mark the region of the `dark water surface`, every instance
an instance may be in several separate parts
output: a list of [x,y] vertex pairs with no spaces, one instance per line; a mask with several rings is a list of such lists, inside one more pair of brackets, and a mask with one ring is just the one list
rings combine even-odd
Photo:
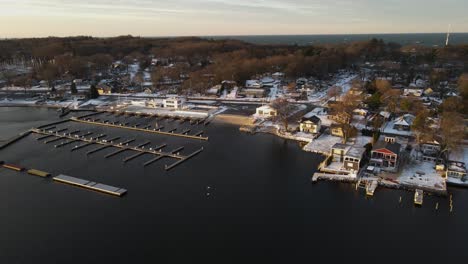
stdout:
[[[53,182],[49,180],[0,168],[0,263],[122,263],[251,263],[297,263],[318,261],[332,263],[340,261],[381,262],[406,260],[451,262],[468,257],[468,253],[465,249],[468,241],[468,189],[450,189],[454,199],[454,213],[448,213],[448,199],[426,196],[422,208],[412,206],[412,193],[378,188],[374,198],[366,199],[364,193],[354,190],[353,185],[322,182],[311,184],[310,178],[321,160],[320,156],[302,151],[297,143],[266,135],[252,136],[240,133],[235,126],[211,123],[207,128],[208,142],[204,142],[140,133],[131,133],[127,130],[66,123],[61,126],[128,138],[136,138],[138,143],[149,139],[153,146],[165,142],[170,150],[185,145],[184,155],[204,146],[205,150],[199,155],[168,172],[163,169],[164,164],[170,164],[174,160],[165,159],[145,168],[141,165],[152,156],[143,156],[125,164],[121,160],[132,153],[123,153],[108,159],[102,156],[115,150],[109,149],[88,156],[84,153],[97,146],[91,146],[75,152],[69,152],[75,144],[56,149],[52,145],[37,141],[37,135],[32,135],[5,149],[0,151],[0,160],[50,172],[54,175],[61,173],[128,189],[128,195],[119,198]],[[47,119],[56,119],[56,111],[28,108],[0,108],[1,133],[16,134]],[[441,203],[438,212],[434,208],[436,202]],[[402,204],[397,203],[401,195],[403,199]]]
[[[347,43],[359,41],[366,41],[374,38],[383,40],[386,42],[393,42],[402,45],[407,45],[416,44],[428,46],[445,46],[446,38],[446,33],[420,33],[418,34],[412,33],[406,34],[341,34],[319,35],[257,35],[235,36],[216,36],[208,37],[206,38],[221,39],[235,39],[257,44],[284,44],[291,45],[295,44],[300,45],[323,44],[330,44]],[[449,43],[453,45],[468,44],[468,33],[451,33]]]

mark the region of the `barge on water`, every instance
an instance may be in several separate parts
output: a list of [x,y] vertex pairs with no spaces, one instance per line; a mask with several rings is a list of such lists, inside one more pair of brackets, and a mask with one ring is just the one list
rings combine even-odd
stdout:
[[42,171],[34,169],[31,169],[27,171],[28,174],[37,176],[44,177],[44,178],[50,176],[51,174],[47,172]]
[[59,182],[68,184],[88,189],[105,193],[121,197],[122,196],[127,192],[127,190],[122,188],[115,187],[103,184],[90,181],[77,178],[61,174],[53,178],[53,180]]

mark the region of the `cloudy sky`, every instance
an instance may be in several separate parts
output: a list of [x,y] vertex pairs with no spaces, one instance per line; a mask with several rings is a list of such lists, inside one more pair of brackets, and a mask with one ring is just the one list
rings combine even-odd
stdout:
[[0,0],[0,38],[8,37],[61,36],[79,35],[112,36],[128,34],[146,36],[242,35],[261,34],[298,34],[383,33],[446,32],[449,23],[455,32],[468,32],[468,0],[462,0],[249,0],[36,0]]

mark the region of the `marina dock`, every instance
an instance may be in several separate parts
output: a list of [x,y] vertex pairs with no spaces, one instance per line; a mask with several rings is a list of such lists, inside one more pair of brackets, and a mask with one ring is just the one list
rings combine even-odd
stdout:
[[139,128],[125,125],[119,125],[107,123],[91,121],[92,120],[85,120],[73,117],[69,119],[72,121],[90,124],[95,125],[111,127],[118,128],[122,128],[137,131],[150,133],[159,134],[163,135],[180,137],[192,139],[203,140],[208,140],[208,137],[203,137],[201,134],[197,136],[198,135],[191,135],[179,133],[174,133],[162,131],[154,129],[153,130],[149,129]]
[[5,148],[10,145],[20,140],[21,139],[25,138],[27,136],[32,132],[28,131],[23,133],[22,133],[15,137],[5,142],[4,144],[0,145],[0,150]]
[[[117,150],[106,155],[105,158],[109,158],[125,151],[134,151],[138,153],[124,159],[124,163],[145,154],[151,154],[160,157],[166,157],[180,160],[169,166],[166,165],[166,170],[173,168],[185,161],[202,152],[203,148],[192,153],[186,156],[178,153],[186,147],[182,146],[168,152],[162,151],[166,144],[163,144],[154,148],[154,149],[150,147],[144,148],[152,142],[147,141],[136,146],[130,146],[127,144],[136,140],[132,139],[117,144],[104,139],[100,140],[104,135],[93,138],[76,137],[69,135],[59,136],[53,133],[37,129],[32,129],[31,132],[43,135],[53,135],[57,138],[74,140],[83,142],[83,144],[75,147],[70,150],[73,151],[80,149],[93,144],[101,145],[101,146],[86,153],[88,155],[103,149],[112,147],[117,149]],[[144,163],[143,166],[146,166],[162,158],[155,158],[148,162]]]
[[53,180],[59,182],[68,184],[84,188],[109,194],[117,196],[122,196],[128,191],[125,189],[111,186],[86,180],[81,179],[61,174],[61,175],[54,177]]

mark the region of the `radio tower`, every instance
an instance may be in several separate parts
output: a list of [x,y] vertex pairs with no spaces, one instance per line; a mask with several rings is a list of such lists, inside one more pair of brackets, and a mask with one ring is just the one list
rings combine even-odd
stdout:
[[450,35],[451,26],[449,23],[447,34],[445,46],[448,46],[449,45],[449,41]]

